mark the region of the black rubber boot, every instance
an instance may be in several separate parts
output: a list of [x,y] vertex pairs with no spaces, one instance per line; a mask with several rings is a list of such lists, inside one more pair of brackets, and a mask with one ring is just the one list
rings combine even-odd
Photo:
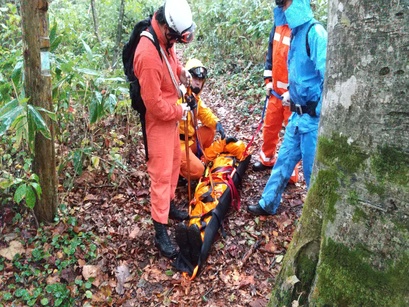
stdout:
[[175,257],[177,255],[177,251],[173,245],[167,233],[166,226],[166,225],[157,222],[153,220],[154,227],[156,232],[155,237],[155,244],[162,254],[164,256],[167,258],[171,259]]
[[272,215],[264,210],[257,202],[255,205],[251,205],[247,207],[247,211],[252,214],[256,216],[264,215],[262,216]]
[[202,240],[199,228],[196,224],[192,224],[188,229],[187,232],[189,241],[190,249],[190,257],[192,265],[195,266],[199,264],[200,257],[201,253],[202,244]]
[[189,241],[188,237],[187,226],[183,223],[179,223],[175,228],[175,238],[180,250],[180,252],[184,259],[182,259],[190,265],[191,264],[190,251]]
[[274,167],[272,166],[267,166],[263,164],[259,161],[255,162],[257,163],[254,163],[252,167],[253,171],[263,171],[268,169],[272,169]]
[[188,219],[189,216],[187,211],[183,211],[176,208],[176,206],[172,200],[170,203],[169,218],[176,220],[182,221]]

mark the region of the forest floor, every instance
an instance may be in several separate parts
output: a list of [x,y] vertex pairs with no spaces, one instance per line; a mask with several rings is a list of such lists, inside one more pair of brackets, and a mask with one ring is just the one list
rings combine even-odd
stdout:
[[[255,217],[246,212],[246,207],[258,201],[271,171],[254,172],[251,168],[261,143],[261,132],[255,136],[252,159],[240,186],[241,208],[238,212],[231,209],[223,224],[225,236],[218,236],[200,273],[195,279],[190,280],[174,268],[171,260],[161,257],[153,242],[154,231],[149,209],[149,180],[144,159],[144,150],[140,137],[134,137],[138,132],[135,115],[130,117],[110,117],[104,120],[92,132],[92,141],[100,145],[98,154],[103,162],[110,160],[114,148],[126,165],[124,169],[115,168],[109,172],[95,167],[89,167],[76,177],[71,188],[64,186],[62,175],[59,189],[60,203],[64,204],[64,213],[60,210],[58,223],[44,227],[44,231],[52,237],[63,237],[71,228],[76,234],[93,233],[95,237],[92,242],[96,245],[95,256],[91,261],[84,251],[74,247],[72,254],[76,259],[61,270],[59,265],[70,253],[63,252],[39,259],[37,264],[33,263],[33,240],[38,234],[33,217],[29,212],[17,212],[14,207],[6,208],[0,218],[0,251],[9,248],[11,242],[22,242],[20,261],[30,267],[40,266],[40,262],[48,262],[47,268],[56,268],[59,272],[48,271],[49,275],[29,276],[23,282],[18,280],[16,269],[11,260],[0,257],[0,294],[10,291],[10,284],[18,285],[24,284],[30,293],[40,278],[46,279],[48,284],[55,282],[66,284],[69,291],[78,293],[78,287],[86,285],[87,289],[81,299],[70,304],[78,306],[266,306],[301,211],[306,193],[301,168],[299,182],[288,186],[283,196],[278,215],[265,217]],[[260,121],[260,110],[264,101],[247,102],[237,97],[223,95],[221,91],[212,91],[207,83],[202,98],[222,121],[226,134],[248,143],[254,134]],[[187,197],[187,186],[177,188],[177,201],[183,202]],[[175,221],[169,221],[169,233],[174,236]],[[43,249],[59,247],[53,242],[43,244]],[[68,164],[64,173],[74,173],[73,164]],[[57,155],[69,149],[60,144]],[[70,227],[70,220],[67,216],[75,217],[75,227]],[[9,306],[8,301],[0,299],[0,305]],[[33,303],[40,306],[39,299]]]

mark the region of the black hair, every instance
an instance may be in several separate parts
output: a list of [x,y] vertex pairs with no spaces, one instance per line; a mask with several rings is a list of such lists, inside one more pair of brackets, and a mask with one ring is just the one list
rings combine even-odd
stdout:
[[275,0],[276,5],[280,7],[283,7],[285,3],[285,0]]
[[156,12],[156,17],[155,17],[159,24],[164,25],[168,24],[167,23],[166,19],[164,6],[161,6]]

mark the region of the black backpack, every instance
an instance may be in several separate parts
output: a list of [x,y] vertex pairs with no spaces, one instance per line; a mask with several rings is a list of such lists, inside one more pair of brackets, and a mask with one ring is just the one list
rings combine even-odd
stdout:
[[159,42],[155,33],[151,25],[151,21],[152,15],[150,17],[139,22],[135,25],[130,37],[129,41],[124,45],[122,53],[122,58],[124,69],[124,73],[128,82],[130,83],[130,92],[131,104],[132,108],[138,112],[140,116],[143,137],[145,150],[145,157],[147,161],[149,159],[148,154],[148,148],[145,123],[145,118],[146,108],[142,99],[140,91],[140,84],[138,80],[134,74],[133,66],[134,54],[141,37],[142,32],[146,30],[152,35],[152,39],[150,39],[155,46],[162,60],[162,56],[160,50]]
[[141,37],[141,33],[147,29],[152,34],[153,40],[152,42],[155,46],[162,60],[159,43],[156,35],[151,25],[151,17],[148,18],[140,21],[135,25],[130,37],[129,41],[124,45],[122,53],[122,58],[124,70],[124,73],[128,82],[130,83],[130,96],[132,104],[132,108],[137,111],[141,115],[141,119],[143,118],[146,112],[146,108],[142,99],[140,92],[140,85],[138,80],[134,74],[133,65],[134,54]]

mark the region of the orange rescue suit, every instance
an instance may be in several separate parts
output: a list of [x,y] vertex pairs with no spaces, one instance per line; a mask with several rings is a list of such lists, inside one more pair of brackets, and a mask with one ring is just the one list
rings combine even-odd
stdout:
[[[149,159],[147,163],[147,169],[151,183],[150,188],[151,214],[154,221],[167,225],[170,205],[170,201],[174,199],[180,168],[180,154],[178,123],[182,116],[182,107],[177,104],[178,93],[171,79],[166,63],[162,61],[155,46],[149,38],[142,36],[135,52],[133,65],[135,74],[141,84],[141,95],[146,107],[146,129]],[[174,47],[166,49],[166,39],[160,29],[155,17],[152,17],[152,26],[165,53],[177,81],[182,69],[182,65],[177,59]]]
[[[210,108],[208,108],[202,100],[200,94],[195,96],[197,100],[197,109],[189,112],[187,117],[189,145],[189,164],[190,178],[193,180],[197,180],[202,177],[205,167],[200,158],[195,154],[198,154],[198,145],[203,150],[207,148],[212,144],[215,134],[216,125],[219,120],[213,113]],[[184,135],[186,121],[180,121],[179,130],[181,141],[180,139],[181,157],[181,164],[180,173],[183,177],[188,178],[188,168],[186,158]],[[182,99],[180,99],[178,103],[182,103]],[[197,125],[198,120],[201,125]],[[194,111],[194,119],[192,116]],[[197,127],[195,128],[195,122]]]
[[[265,84],[272,83],[273,90],[279,95],[281,95],[288,90],[288,78],[287,57],[290,45],[291,35],[291,31],[287,24],[283,24],[274,27],[270,35],[269,50],[266,59],[264,75]],[[263,165],[269,166],[273,166],[275,162],[275,155],[279,138],[279,134],[283,125],[286,126],[289,118],[292,113],[289,106],[283,106],[282,101],[273,95],[270,95],[264,120],[263,133],[263,144],[260,153],[260,160]],[[296,167],[291,177],[290,182],[298,182],[298,167]]]

